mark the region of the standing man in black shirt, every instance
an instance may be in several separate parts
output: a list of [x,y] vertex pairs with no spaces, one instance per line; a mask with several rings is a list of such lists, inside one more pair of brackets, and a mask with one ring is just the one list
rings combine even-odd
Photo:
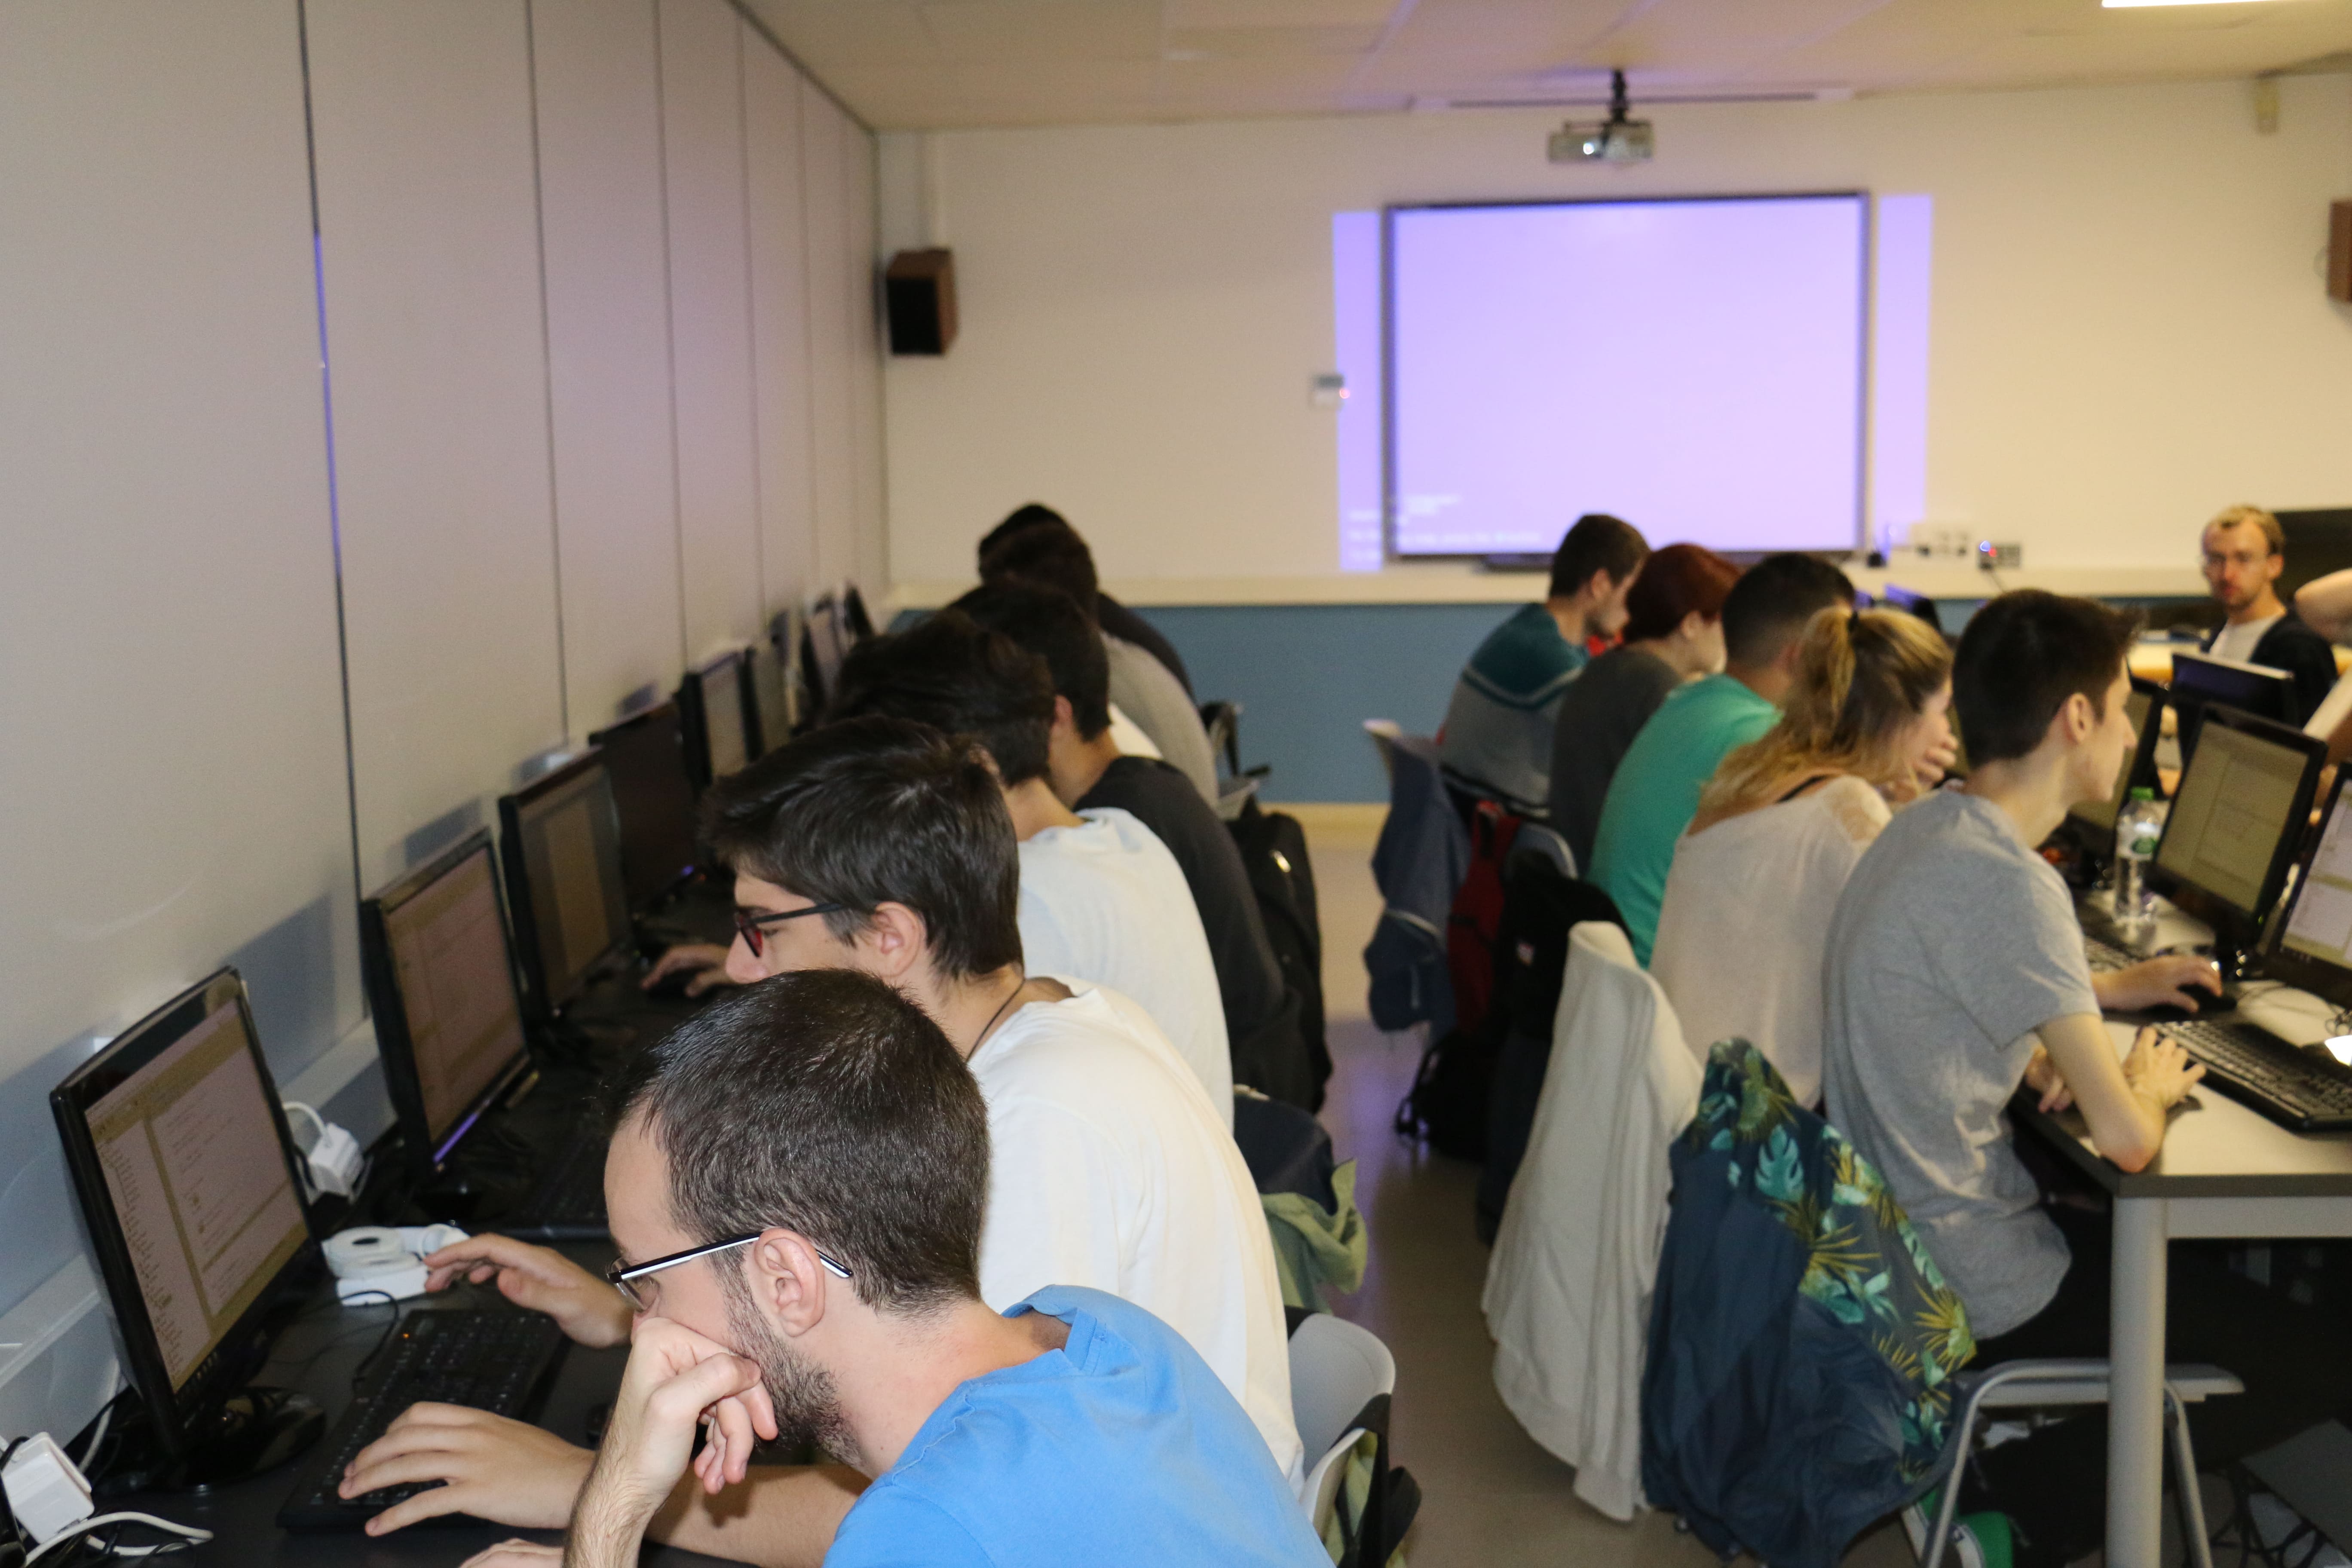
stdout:
[[1240,854],[1230,831],[1181,773],[1159,760],[1120,755],[1108,732],[1108,666],[1099,638],[1077,605],[1065,593],[1020,583],[976,589],[954,606],[1045,660],[1055,689],[1055,715],[1049,741],[1048,779],[1055,795],[1073,810],[1117,806],[1142,822],[1170,849],[1188,882],[1209,942],[1226,1020],[1234,1083],[1312,1110],[1321,1090],[1299,1024],[1299,1000],[1284,980]]

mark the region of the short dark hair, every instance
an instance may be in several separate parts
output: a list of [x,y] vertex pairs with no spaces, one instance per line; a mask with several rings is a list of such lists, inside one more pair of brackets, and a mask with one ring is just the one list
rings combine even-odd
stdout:
[[984,584],[1018,579],[1066,593],[1091,619],[1097,615],[1098,579],[1090,550],[1076,531],[1064,522],[1058,525],[1040,522],[1019,531],[982,555],[980,573]]
[[2056,714],[2070,696],[2082,693],[2105,718],[2107,692],[2124,668],[2138,626],[2138,616],[2091,600],[2029,589],[2007,593],[1989,602],[1971,617],[1960,639],[1955,658],[1953,707],[1970,764],[2025,757],[2040,745]]
[[986,748],[1006,786],[1045,775],[1054,710],[1054,686],[1044,661],[1003,635],[979,626],[960,610],[940,610],[908,630],[869,639],[854,647],[839,671],[836,694],[827,711],[829,720],[877,714],[917,721],[949,735],[971,737]]
[[1082,609],[1064,593],[1015,578],[968,592],[950,606],[1045,660],[1055,694],[1069,700],[1080,737],[1092,741],[1109,726],[1108,658],[1101,633]]
[[913,1315],[979,1298],[978,1257],[991,1163],[986,1108],[976,1080],[937,1024],[906,995],[880,979],[852,970],[813,970],[773,976],[711,1004],[627,1065],[619,1093],[623,1120],[635,1119],[666,1156],[672,1222],[700,1241],[717,1241],[776,1226],[794,1230],[848,1269],[856,1298],[872,1308]]
[[1030,502],[1017,508],[981,538],[977,550],[978,560],[984,563],[991,552],[1013,536],[1034,527],[1055,527],[1076,531],[1062,514],[1043,503]]
[[1642,534],[1626,521],[1608,514],[1595,513],[1581,515],[1565,533],[1554,554],[1548,593],[1552,597],[1571,597],[1588,584],[1596,572],[1606,572],[1613,583],[1622,583],[1640,566],[1650,551]]
[[826,726],[794,740],[709,789],[703,805],[703,837],[725,867],[844,910],[823,917],[838,939],[853,938],[884,901],[901,904],[923,919],[932,966],[950,979],[982,976],[1020,963],[1018,847],[996,776],[973,743],[951,742],[932,728],[901,719],[868,716]]
[[1796,552],[1769,555],[1743,573],[1724,601],[1722,616],[1728,662],[1752,666],[1768,665],[1800,637],[1815,614],[1834,605],[1853,605],[1856,596],[1854,586],[1843,572],[1812,556]]
[[1689,614],[1697,613],[1709,621],[1720,618],[1727,597],[1740,577],[1740,568],[1722,555],[1695,543],[1676,543],[1662,548],[1646,557],[1626,599],[1627,618],[1622,633],[1625,641],[1639,641],[1671,636]]

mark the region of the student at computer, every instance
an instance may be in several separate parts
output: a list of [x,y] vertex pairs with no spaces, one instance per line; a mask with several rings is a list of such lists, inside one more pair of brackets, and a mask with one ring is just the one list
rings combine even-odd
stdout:
[[1622,643],[1592,660],[1561,695],[1555,719],[1549,776],[1550,826],[1568,840],[1579,868],[1588,867],[1610,779],[1633,739],[1664,699],[1689,679],[1720,671],[1726,658],[1721,608],[1740,571],[1735,564],[1703,546],[1678,542],[1647,556],[1627,594]]
[[[983,1302],[979,1259],[991,1142],[989,1109],[956,1050],[908,996],[873,976],[835,969],[780,976],[726,999],[639,1058],[629,1073],[605,1176],[621,1282],[641,1314],[605,1436],[572,1512],[562,1560],[579,1568],[635,1565],[644,1537],[689,1477],[714,1499],[743,1485],[755,1436],[811,1441],[870,1480],[836,1531],[825,1563],[957,1564],[1327,1564],[1329,1559],[1245,1414],[1184,1340],[1144,1310],[1097,1290],[1051,1285],[999,1313]],[[487,1560],[547,1563],[559,1550],[517,1542]]]
[[[1021,845],[1020,929],[1024,951],[1035,972],[1094,981],[1134,999],[1150,1015],[1231,1125],[1232,1059],[1213,954],[1189,887],[1173,856],[1147,827],[1122,809],[1106,806],[1075,814],[1055,795],[1047,775],[1055,699],[1043,661],[954,610],[943,610],[908,631],[868,639],[844,662],[828,720],[884,713],[978,740],[996,769]],[[724,949],[688,949],[693,963],[722,963]],[[672,951],[655,973],[688,961]]]
[[1611,779],[1585,877],[1609,892],[1622,915],[1638,958],[1647,965],[1675,846],[1696,809],[1701,789],[1727,753],[1761,737],[1779,719],[1779,705],[1793,679],[1801,632],[1816,613],[1832,605],[1852,605],[1854,590],[1843,573],[1808,555],[1786,553],[1770,556],[1745,572],[1724,600],[1722,621],[1727,654],[1726,670],[1683,686],[1670,695],[1636,736]]
[[[1197,706],[1170,647],[1164,656],[1152,649],[1167,646],[1155,633],[1152,647],[1137,641],[1133,624],[1123,637],[1098,620],[1108,668],[1109,701],[1149,739],[1159,756],[1185,774],[1211,805],[1219,798],[1214,757]],[[1090,550],[1074,528],[1034,520],[982,552],[982,584],[1019,581],[1057,589],[1099,617],[1102,598]],[[1128,621],[1140,624],[1129,612]]]
[[1821,1095],[1822,985],[1826,930],[1853,867],[1898,808],[1919,797],[1923,776],[1937,773],[1954,751],[1949,719],[1951,652],[1938,631],[1908,613],[1830,609],[1817,614],[1799,644],[1796,674],[1779,721],[1762,738],[1729,753],[1704,790],[1690,828],[1675,848],[1650,966],[1675,1009],[1685,1037],[1702,1059],[1713,1042],[1734,1036],[1748,1038],[1777,1068],[1802,1103],[1816,1104]]
[[1439,737],[1439,762],[1448,773],[1475,793],[1495,795],[1518,811],[1540,815],[1548,800],[1554,718],[1563,692],[1589,662],[1588,638],[1614,638],[1625,622],[1627,595],[1650,550],[1639,531],[1620,519],[1594,512],[1577,519],[1555,550],[1546,599],[1515,611],[1482,641],[1455,682]]
[[[2051,1106],[2077,1105],[2098,1152],[2128,1172],[2142,1170],[2159,1152],[2169,1110],[2202,1075],[2178,1047],[2144,1029],[2120,1063],[2100,1014],[2172,1002],[2190,1008],[2219,985],[2210,963],[2185,956],[2157,958],[2116,973],[2092,974],[2064,884],[2035,850],[2074,803],[2106,797],[2133,741],[2125,658],[2136,630],[2132,619],[2090,601],[2022,590],[1993,600],[1971,619],[1956,654],[1953,701],[1972,770],[1963,788],[1938,792],[1897,814],[1855,866],[1831,924],[1826,967],[1824,1062],[1828,1114],[1879,1171],[1969,1312],[1981,1366],[2019,1357],[2104,1357],[2109,1347],[2105,1222],[2087,1213],[2042,1203],[2004,1110],[2021,1082]],[[2171,1249],[2168,1358],[2221,1363],[2244,1379],[2247,1393],[2194,1407],[2191,1418],[2200,1463],[2217,1467],[2285,1437],[2340,1406],[2352,1384],[2336,1332],[2194,1247]],[[1982,1457],[1992,1507],[2015,1521],[2020,1561],[2034,1568],[2073,1562],[2097,1546],[2104,1512],[2104,1411],[2051,1425]]]
[[2274,515],[2261,508],[2241,505],[2227,508],[2206,525],[2201,537],[2201,566],[2212,597],[2225,612],[2224,625],[2207,636],[2200,647],[2211,655],[2282,671],[2293,677],[2295,697],[2287,721],[2300,726],[2317,710],[2337,680],[2336,661],[2329,642],[2281,600],[2274,587],[2284,568],[2284,534]]
[[[1020,860],[1002,793],[984,754],[912,722],[871,717],[830,725],[794,741],[715,787],[706,800],[705,838],[734,874],[740,933],[727,962],[738,984],[810,969],[858,969],[899,987],[936,1022],[970,1065],[989,1109],[988,1207],[979,1251],[980,1295],[1004,1310],[1049,1284],[1105,1289],[1148,1310],[1185,1338],[1248,1413],[1281,1470],[1297,1479],[1302,1453],[1291,1415],[1284,1312],[1269,1235],[1250,1172],[1200,1089],[1139,1008],[1104,987],[1048,979],[1025,970],[1018,922]],[[357,1458],[345,1496],[405,1481],[447,1481],[385,1510],[373,1534],[458,1510],[521,1527],[562,1525],[592,1457],[532,1426],[456,1406],[418,1405]],[[677,1544],[762,1563],[816,1561],[856,1488],[835,1471],[761,1470],[747,1502],[713,1511],[682,1490],[653,1532]],[[628,1338],[632,1313],[618,1294],[558,1253],[499,1236],[478,1236],[431,1256],[432,1285],[494,1279],[509,1300],[552,1314],[575,1342],[607,1347]]]
[[[1091,603],[1077,600],[1106,636],[1144,649],[1173,676],[1191,700],[1196,696],[1188,670],[1173,644],[1148,621],[1097,586]],[[1021,574],[1007,566],[1020,558],[1011,548],[1014,540],[1033,530],[1066,531],[1084,548],[1084,537],[1059,511],[1034,501],[1016,509],[980,541],[977,551],[979,574],[984,583]],[[1087,549],[1085,567],[1091,577],[1093,562]]]
[[1076,605],[1060,592],[1015,582],[973,591],[953,606],[1044,660],[1055,689],[1055,715],[1048,741],[1047,782],[1062,803],[1081,814],[1113,808],[1131,815],[1171,851],[1190,888],[1213,959],[1235,1081],[1311,1110],[1319,1100],[1322,1081],[1300,1028],[1300,998],[1286,983],[1233,833],[1178,771],[1160,761],[1122,754],[1109,734],[1107,669],[1101,642]]

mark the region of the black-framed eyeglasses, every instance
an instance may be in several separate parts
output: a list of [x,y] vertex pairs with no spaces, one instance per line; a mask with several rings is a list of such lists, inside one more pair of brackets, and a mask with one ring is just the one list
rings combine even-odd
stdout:
[[[657,1289],[638,1289],[635,1281],[697,1258],[751,1244],[765,1232],[754,1232],[726,1240],[712,1242],[633,1266],[616,1258],[604,1276],[637,1312],[653,1312]],[[845,1281],[853,1278],[850,1269],[819,1249],[815,1254],[824,1268]]]
[[782,911],[752,913],[739,908],[733,911],[733,921],[737,931],[754,958],[763,955],[765,928],[806,916],[841,912],[846,906],[833,902],[818,902],[798,909]]

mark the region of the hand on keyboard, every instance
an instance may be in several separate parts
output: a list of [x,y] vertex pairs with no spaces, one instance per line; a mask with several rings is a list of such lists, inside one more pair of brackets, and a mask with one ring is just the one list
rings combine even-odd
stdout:
[[462,1279],[479,1285],[495,1279],[501,1295],[518,1305],[549,1314],[572,1342],[593,1348],[613,1347],[628,1340],[634,1315],[624,1299],[607,1283],[554,1250],[492,1233],[469,1237],[426,1256],[428,1290],[442,1290]]
[[2168,1038],[2160,1038],[2155,1027],[2142,1028],[2121,1066],[2126,1080],[2135,1091],[2153,1097],[2159,1105],[2168,1109],[2179,1101],[2206,1075],[2204,1066],[2191,1062],[2184,1047]]
[[533,1426],[474,1408],[422,1402],[409,1407],[352,1460],[337,1489],[346,1499],[400,1485],[427,1484],[427,1489],[394,1504],[366,1522],[368,1534],[383,1535],[435,1516],[458,1513],[520,1528],[562,1529],[595,1456]]
[[2166,1005],[2180,1006],[2192,1014],[2220,995],[2221,984],[2218,968],[2210,959],[2186,954],[2169,954],[2146,960],[2122,970],[2093,975],[2094,989],[2104,1011],[2128,1012]]

